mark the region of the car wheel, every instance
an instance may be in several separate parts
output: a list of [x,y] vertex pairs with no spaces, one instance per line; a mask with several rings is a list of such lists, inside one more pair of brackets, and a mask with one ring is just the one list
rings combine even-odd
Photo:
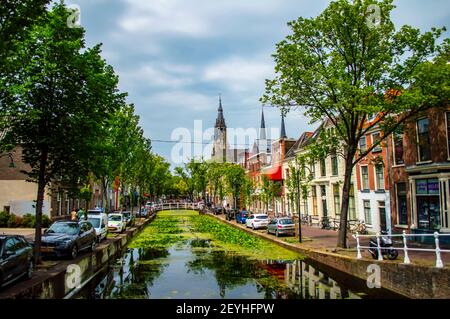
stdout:
[[71,253],[71,258],[74,259],[77,257],[78,253],[78,248],[75,244],[72,248]]
[[32,277],[33,272],[34,268],[34,264],[32,260],[30,260],[28,264],[26,276],[27,279],[31,279]]

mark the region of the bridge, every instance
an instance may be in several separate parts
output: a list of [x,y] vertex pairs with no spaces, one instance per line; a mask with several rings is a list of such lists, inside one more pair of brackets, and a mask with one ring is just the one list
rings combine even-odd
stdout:
[[177,202],[165,202],[167,203],[156,204],[154,210],[155,212],[166,210],[194,210],[201,211],[205,204],[199,203]]

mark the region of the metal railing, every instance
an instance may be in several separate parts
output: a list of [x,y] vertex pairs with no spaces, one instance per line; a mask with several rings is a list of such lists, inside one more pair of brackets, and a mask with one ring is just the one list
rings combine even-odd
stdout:
[[[410,251],[429,252],[434,252],[436,257],[436,268],[443,268],[444,266],[441,256],[441,253],[450,253],[450,249],[440,249],[439,238],[442,237],[449,237],[450,234],[442,234],[435,232],[432,234],[407,234],[404,230],[402,234],[386,234],[386,235],[378,233],[374,236],[375,235],[361,235],[357,234],[352,236],[356,239],[357,245],[357,259],[362,259],[361,250],[364,249],[377,249],[378,254],[378,260],[383,260],[382,250],[393,249],[399,251],[403,251],[404,255],[403,264],[410,264],[411,262],[408,252]],[[416,237],[434,237],[435,247],[433,248],[423,248],[409,247],[407,246],[408,238],[413,238]],[[380,247],[380,237],[385,236],[391,238],[402,238],[403,247],[396,247],[392,246],[388,247]],[[361,238],[372,238],[376,237],[377,246],[375,247],[361,246],[360,241]]]
[[168,203],[157,204],[155,205],[155,209],[156,211],[167,210],[177,210],[181,209],[192,210],[199,210],[203,208],[205,206],[202,204],[197,203],[179,202],[170,202]]

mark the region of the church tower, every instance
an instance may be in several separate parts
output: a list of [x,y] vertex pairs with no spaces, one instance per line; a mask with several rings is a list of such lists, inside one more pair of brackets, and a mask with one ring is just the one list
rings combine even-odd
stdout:
[[214,134],[214,139],[211,159],[218,162],[226,162],[227,148],[227,129],[223,113],[223,109],[222,105],[221,96],[219,96],[219,104],[218,113],[215,125]]

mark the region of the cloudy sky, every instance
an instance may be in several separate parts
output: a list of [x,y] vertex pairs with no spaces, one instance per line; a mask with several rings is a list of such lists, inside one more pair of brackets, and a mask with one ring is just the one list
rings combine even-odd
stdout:
[[[259,99],[264,90],[264,80],[273,76],[274,64],[271,57],[276,44],[289,33],[286,23],[300,16],[311,17],[319,14],[330,2],[323,0],[111,0],[66,0],[66,4],[77,4],[81,10],[81,24],[85,28],[88,46],[103,42],[103,55],[120,76],[120,89],[129,92],[128,102],[134,103],[147,137],[157,140],[171,140],[174,129],[185,128],[192,132],[194,127],[194,120],[201,120],[204,128],[213,127],[217,112],[219,92],[222,96],[226,122],[229,127],[248,128],[259,126],[261,107]],[[433,26],[450,26],[450,2],[446,0],[397,0],[393,18],[397,25],[409,24],[427,30]],[[300,113],[290,113],[286,122],[288,137],[298,138],[302,131],[314,129]],[[267,108],[265,112],[267,126],[279,129],[280,115],[277,110]],[[153,141],[153,150],[170,160],[173,144]]]

